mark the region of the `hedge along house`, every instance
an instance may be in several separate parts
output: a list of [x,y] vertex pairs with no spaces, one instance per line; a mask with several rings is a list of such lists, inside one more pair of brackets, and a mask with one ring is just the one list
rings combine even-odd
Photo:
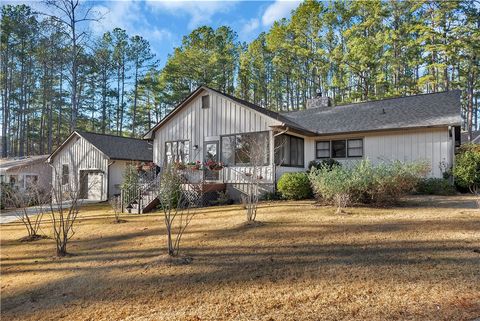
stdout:
[[119,195],[125,169],[128,164],[136,164],[140,162],[152,162],[152,148],[151,143],[145,140],[109,135],[79,131],[75,131],[47,158],[53,169],[52,180],[53,187],[59,184],[66,187],[70,186],[74,189],[78,189],[81,199],[86,199],[98,201],[105,201],[113,195]]
[[331,106],[330,98],[318,96],[309,100],[305,110],[286,113],[277,113],[202,85],[194,91],[169,114],[146,134],[143,138],[153,140],[153,160],[159,167],[174,162],[204,161],[208,157],[225,163],[225,167],[213,179],[227,184],[230,192],[241,191],[246,178],[241,174],[249,171],[250,163],[244,152],[250,148],[246,138],[253,138],[267,156],[259,170],[266,190],[271,188],[282,174],[286,172],[306,170],[310,161],[332,158],[344,163],[368,159],[374,163],[396,161],[425,161],[431,166],[430,177],[441,177],[443,170],[453,165],[455,146],[460,141],[460,91],[455,91],[411,96],[338,106]]

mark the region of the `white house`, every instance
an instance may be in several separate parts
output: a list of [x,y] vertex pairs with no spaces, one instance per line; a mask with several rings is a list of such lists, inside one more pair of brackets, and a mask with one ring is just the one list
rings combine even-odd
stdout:
[[153,141],[153,161],[160,166],[173,162],[204,161],[207,157],[227,164],[216,176],[207,179],[226,183],[231,194],[242,189],[243,174],[249,170],[249,160],[243,152],[250,147],[245,142],[252,137],[266,155],[260,171],[266,186],[273,186],[281,175],[287,171],[306,171],[309,161],[332,158],[344,163],[367,159],[375,163],[397,160],[404,161],[426,161],[430,166],[430,177],[442,177],[442,171],[453,164],[455,147],[460,143],[460,91],[453,91],[387,99],[332,107],[328,98],[319,96],[308,101],[306,110],[284,113],[277,113],[202,85],[180,103],[174,110],[148,132],[143,138]]
[[52,180],[53,187],[60,183],[64,186],[71,186],[79,189],[80,197],[84,199],[103,201],[116,194],[120,194],[120,186],[123,181],[123,175],[127,164],[136,164],[140,162],[152,162],[152,148],[150,143],[145,140],[101,134],[79,131],[75,131],[47,158],[53,169]]
[[0,159],[0,182],[9,184],[14,187],[22,191],[26,190],[31,184],[35,185],[40,189],[47,191],[51,188],[52,169],[46,162],[48,155],[37,155],[39,156],[34,156]]

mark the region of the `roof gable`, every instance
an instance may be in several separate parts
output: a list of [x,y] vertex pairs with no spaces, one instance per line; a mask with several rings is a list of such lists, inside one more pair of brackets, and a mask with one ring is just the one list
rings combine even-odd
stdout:
[[80,131],[75,131],[49,156],[48,161],[51,162],[54,156],[70,142],[75,137],[79,137],[86,140],[109,158],[115,160],[151,161],[153,160],[153,153],[151,144],[145,140],[111,135]]
[[200,94],[205,91],[214,93],[222,96],[232,101],[252,110],[277,122],[281,125],[299,129],[303,131],[307,131],[309,130],[293,122],[286,118],[282,115],[278,113],[264,108],[249,102],[219,91],[206,86],[200,86],[175,107],[167,116],[158,123],[144,135],[144,139],[151,139],[155,131],[164,125],[186,106],[192,101]]

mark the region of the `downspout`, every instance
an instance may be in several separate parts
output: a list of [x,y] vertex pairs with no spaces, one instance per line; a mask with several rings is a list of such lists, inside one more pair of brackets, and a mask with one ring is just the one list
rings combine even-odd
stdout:
[[455,165],[455,148],[456,148],[455,144],[456,144],[455,128],[454,126],[450,126],[448,127],[451,133],[452,140],[451,145],[452,143],[451,152],[451,157],[452,161],[451,170],[452,173],[451,178],[452,184],[455,184],[455,179],[453,173],[453,169]]
[[[277,191],[276,185],[277,181],[277,176],[275,160],[275,137],[279,136],[289,131],[289,127],[286,127],[285,130],[273,135],[273,143],[272,141],[273,149],[273,153],[272,157],[273,161],[272,163],[273,167],[273,191],[275,195]],[[283,122],[282,126],[286,125]]]
[[114,164],[115,163],[114,159],[113,161],[110,161],[107,165],[107,171],[106,184],[107,186],[106,191],[106,195],[107,201],[108,201],[110,186],[109,187],[110,179],[110,166]]

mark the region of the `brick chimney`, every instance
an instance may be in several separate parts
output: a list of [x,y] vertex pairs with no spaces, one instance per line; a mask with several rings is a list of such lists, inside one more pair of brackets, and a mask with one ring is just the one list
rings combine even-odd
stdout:
[[330,98],[326,96],[322,96],[322,92],[319,90],[317,90],[316,96],[312,98],[308,99],[307,98],[306,107],[307,109],[318,108],[328,107],[332,106],[332,102]]

